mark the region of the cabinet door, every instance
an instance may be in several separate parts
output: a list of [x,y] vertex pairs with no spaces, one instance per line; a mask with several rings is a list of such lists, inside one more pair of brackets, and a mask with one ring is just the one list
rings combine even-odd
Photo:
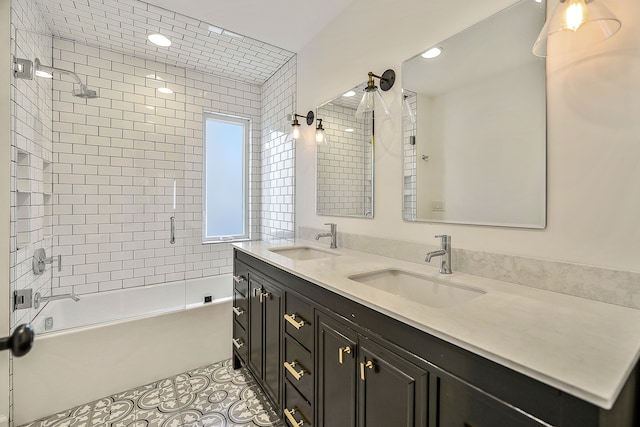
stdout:
[[282,376],[281,343],[281,323],[282,316],[281,303],[282,299],[280,290],[269,283],[265,282],[263,287],[263,291],[264,331],[263,351],[264,369],[264,382],[266,390],[271,396],[274,402],[279,406],[280,402],[280,388]]
[[396,354],[366,338],[361,336],[359,340],[358,370],[359,396],[359,426],[374,427],[422,427],[427,425],[428,379],[428,373]]
[[352,427],[356,426],[357,409],[356,404],[356,368],[357,334],[348,328],[319,314],[317,321],[318,328],[317,367],[318,394],[317,403],[317,425],[321,427]]

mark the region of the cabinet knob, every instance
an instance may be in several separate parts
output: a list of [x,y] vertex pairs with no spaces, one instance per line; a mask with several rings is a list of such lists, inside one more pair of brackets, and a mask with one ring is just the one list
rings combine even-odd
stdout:
[[294,361],[290,363],[288,362],[284,362],[284,366],[294,378],[298,381],[300,380],[303,375],[304,375],[305,372],[302,368],[300,371],[296,371],[295,367],[297,366],[297,361]]
[[234,275],[233,278],[234,282],[237,283],[241,283],[246,280],[245,279],[243,276],[239,275]]
[[345,346],[347,347],[343,347],[339,348],[339,363],[342,364],[343,364],[344,360],[344,354],[351,354],[351,347],[349,346]]
[[232,309],[236,316],[240,316],[240,315],[244,314],[245,311],[241,308],[233,306]]
[[361,380],[365,381],[366,378],[365,373],[365,369],[373,369],[374,365],[372,361],[370,360],[366,362],[360,362],[360,366]]
[[237,339],[233,338],[232,341],[233,345],[237,348],[235,349],[240,349],[243,345],[244,347],[244,341],[243,343],[242,339]]
[[285,408],[284,413],[286,417],[289,421],[293,427],[299,427],[303,425],[304,424],[304,420],[297,421],[294,417],[293,415],[297,412],[295,408],[290,410]]
[[297,321],[296,318],[298,315],[294,313],[295,314],[288,315],[290,314],[284,314],[284,319],[297,329],[300,329],[303,325],[304,327],[305,323],[304,320]]

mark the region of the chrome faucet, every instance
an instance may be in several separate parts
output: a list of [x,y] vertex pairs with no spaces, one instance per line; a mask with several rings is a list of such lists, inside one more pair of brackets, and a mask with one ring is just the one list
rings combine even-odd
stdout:
[[330,232],[317,234],[314,240],[318,240],[323,237],[331,237],[331,243],[330,248],[333,249],[337,248],[336,240],[337,238],[337,224],[333,223],[326,223],[323,225],[329,225],[330,227]]
[[441,257],[440,269],[439,272],[443,274],[452,274],[451,265],[451,236],[447,235],[436,235],[435,237],[441,239],[441,249],[434,251],[428,252],[425,256],[425,262],[431,262],[432,257],[439,256]]
[[80,297],[73,293],[69,294],[65,294],[52,296],[43,296],[37,291],[34,297],[34,309],[38,309],[41,303],[45,303],[51,301],[59,300],[64,299],[72,299],[76,302],[80,301]]

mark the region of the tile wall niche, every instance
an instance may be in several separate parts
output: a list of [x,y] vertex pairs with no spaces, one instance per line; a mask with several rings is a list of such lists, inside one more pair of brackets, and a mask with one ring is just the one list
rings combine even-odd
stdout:
[[[53,47],[53,66],[74,71],[99,93],[99,98],[86,100],[72,96],[73,84],[70,80],[55,80],[53,89],[54,194],[54,253],[62,255],[63,268],[53,279],[54,293],[90,293],[228,273],[232,271],[230,244],[202,244],[202,163],[203,111],[216,112],[250,118],[252,127],[251,140],[253,153],[260,153],[261,105],[261,87],[221,78],[56,38]],[[260,206],[253,202],[251,209],[251,230],[254,238],[260,238],[259,218]],[[260,157],[252,157],[251,188],[254,193],[260,182]],[[169,244],[171,216],[176,216],[177,227],[176,244]],[[169,87],[174,93],[164,94],[156,91],[160,87]],[[173,188],[175,180],[177,190],[175,210],[173,204]]]
[[293,140],[288,137],[292,124],[287,119],[287,114],[292,114],[296,109],[296,57],[293,57],[262,86],[262,120],[261,185],[260,201],[261,209],[261,232],[263,240],[289,238],[293,238],[295,231],[294,223],[295,219],[295,145]]
[[[366,120],[356,120],[354,109],[338,105],[327,104],[321,107],[322,116],[317,117],[323,120],[323,126],[329,138],[330,147],[317,146],[318,190],[317,201],[321,213],[343,216],[371,216],[372,210],[371,188],[372,184],[371,177],[372,147],[370,142],[371,138],[371,120],[368,114]],[[352,129],[354,132],[346,132],[345,129]]]

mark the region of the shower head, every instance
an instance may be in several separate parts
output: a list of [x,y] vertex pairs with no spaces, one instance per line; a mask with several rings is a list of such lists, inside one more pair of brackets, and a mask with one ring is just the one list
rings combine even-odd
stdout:
[[79,89],[74,89],[72,93],[73,95],[74,96],[85,99],[91,99],[98,98],[97,92],[94,90],[88,89],[85,85],[81,85]]

